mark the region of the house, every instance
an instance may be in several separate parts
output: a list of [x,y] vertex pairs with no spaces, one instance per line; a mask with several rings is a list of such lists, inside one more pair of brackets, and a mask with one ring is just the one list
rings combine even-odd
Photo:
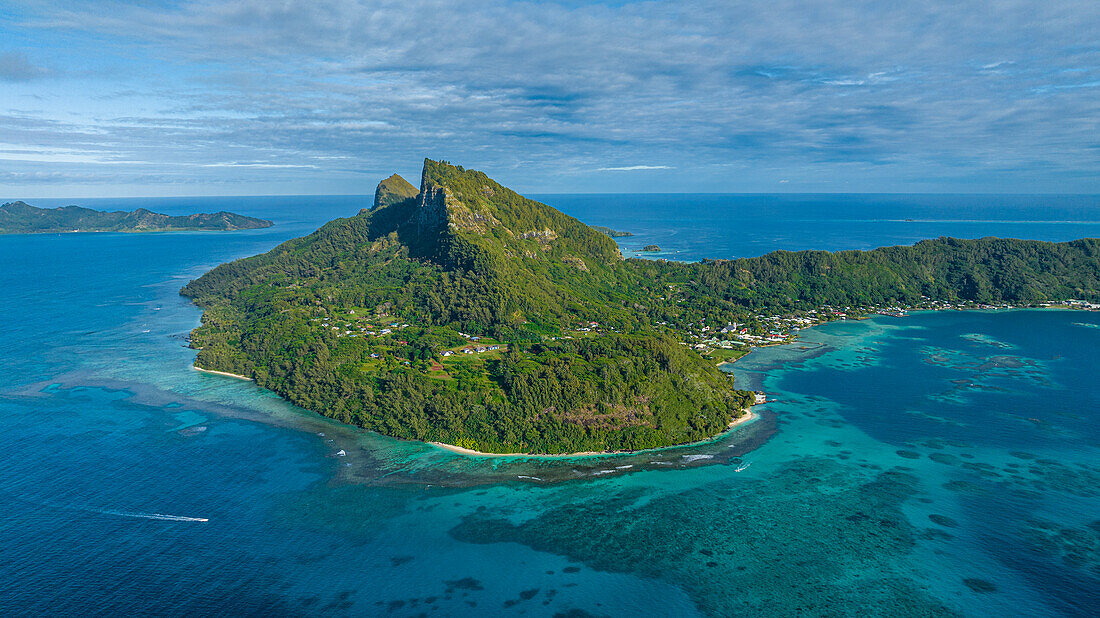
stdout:
[[473,354],[473,350],[470,348],[464,348],[462,351],[462,353],[467,354]]
[[443,357],[447,357],[451,356],[455,353],[451,350],[447,350],[442,352],[441,356]]

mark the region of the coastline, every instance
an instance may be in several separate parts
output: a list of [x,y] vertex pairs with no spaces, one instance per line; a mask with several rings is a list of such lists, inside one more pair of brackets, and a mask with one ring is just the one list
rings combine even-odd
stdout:
[[249,377],[231,373],[221,371],[205,369],[194,365],[192,365],[192,368],[198,371],[211,374],[215,374],[247,381],[253,381],[253,379]]
[[741,417],[731,422],[726,430],[712,437],[694,442],[677,445],[644,449],[633,451],[619,451],[585,452],[554,454],[498,453],[489,453],[438,442],[426,442],[431,445],[450,452],[466,456],[492,458],[521,458],[544,459],[555,459],[581,457],[595,457],[621,455],[632,455],[640,453],[659,451],[688,447],[713,441],[726,435],[745,423],[758,419],[759,415],[753,412],[751,405]]

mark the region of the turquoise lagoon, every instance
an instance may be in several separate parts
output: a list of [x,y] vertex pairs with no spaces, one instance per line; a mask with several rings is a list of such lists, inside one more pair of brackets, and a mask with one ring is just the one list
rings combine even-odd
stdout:
[[[80,234],[0,237],[0,363],[0,494],[6,509],[0,521],[0,611],[6,614],[97,614],[588,615],[1093,615],[1100,602],[1100,397],[1097,387],[1100,314],[1070,311],[941,312],[833,323],[806,331],[796,344],[757,350],[730,368],[741,383],[770,393],[759,419],[711,443],[666,451],[591,459],[544,460],[473,458],[353,430],[298,409],[245,381],[193,371],[185,339],[200,313],[176,294],[180,286],[218,263],[262,251],[362,205],[356,198],[225,198],[199,205],[170,200],[149,207],[166,212],[225,208],[277,220],[276,228],[228,234]],[[812,244],[815,227],[790,225],[803,235],[797,243]],[[606,216],[599,222],[626,229],[625,220]]]

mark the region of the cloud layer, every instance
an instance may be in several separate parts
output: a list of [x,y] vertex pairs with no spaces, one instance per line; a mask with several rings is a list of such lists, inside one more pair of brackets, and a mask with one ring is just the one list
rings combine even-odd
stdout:
[[882,3],[869,1],[655,2],[612,4],[508,2],[460,3],[412,0],[385,2],[237,0],[159,5],[43,3],[0,17],[0,78],[7,93],[0,103],[0,186],[7,193],[63,191],[89,194],[142,185],[158,193],[370,193],[377,178],[396,170],[410,173],[424,156],[454,159],[531,191],[951,191],[1100,192],[1100,4],[1091,1]]

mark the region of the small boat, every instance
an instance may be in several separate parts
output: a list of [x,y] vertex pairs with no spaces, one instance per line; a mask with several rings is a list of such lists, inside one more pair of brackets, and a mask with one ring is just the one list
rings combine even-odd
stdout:
[[345,450],[340,450],[336,453],[336,456],[341,457],[347,456]]
[[752,464],[747,462],[743,462],[735,468],[735,472],[740,472],[748,468],[748,467]]

